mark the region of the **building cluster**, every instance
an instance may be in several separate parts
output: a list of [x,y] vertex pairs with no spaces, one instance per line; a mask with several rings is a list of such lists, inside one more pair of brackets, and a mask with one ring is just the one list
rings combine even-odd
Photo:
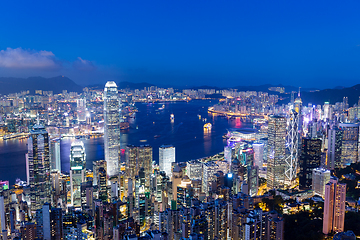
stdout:
[[[120,157],[120,132],[122,120],[122,108],[126,108],[121,100],[124,93],[119,93],[115,82],[108,81],[103,92],[86,90],[81,97],[74,93],[54,95],[50,92],[40,92],[31,100],[23,102],[17,100],[8,106],[1,105],[1,110],[29,103],[29,109],[42,106],[39,111],[27,110],[4,114],[2,120],[8,130],[14,128],[14,133],[28,131],[28,150],[25,157],[27,182],[16,182],[14,189],[9,189],[9,182],[0,181],[0,223],[2,239],[129,239],[209,240],[213,239],[278,240],[284,239],[284,215],[261,205],[262,200],[274,198],[269,192],[273,192],[285,199],[294,199],[300,202],[304,199],[317,196],[324,201],[323,234],[344,233],[346,186],[330,173],[335,169],[343,168],[359,161],[359,126],[345,97],[343,102],[332,105],[326,103],[322,106],[302,106],[300,95],[287,105],[277,106],[278,96],[260,92],[240,92],[224,90],[220,93],[229,96],[218,108],[225,112],[229,111],[260,114],[267,120],[260,135],[254,132],[234,134],[222,153],[206,158],[176,163],[174,146],[164,145],[159,148],[159,164],[154,164],[152,147],[147,145],[126,145],[124,162]],[[70,151],[70,171],[68,175],[61,171],[60,150],[60,138],[64,134],[77,134],[63,129],[88,133],[104,132],[105,159],[93,163],[92,170],[86,168],[86,157],[84,144],[78,139],[72,143]],[[150,88],[133,92],[132,100],[149,99],[165,99],[175,93],[168,89]],[[216,90],[184,90],[182,94],[191,97],[217,93]],[[29,122],[25,127],[17,123],[19,119]],[[13,98],[27,99],[27,92]]]

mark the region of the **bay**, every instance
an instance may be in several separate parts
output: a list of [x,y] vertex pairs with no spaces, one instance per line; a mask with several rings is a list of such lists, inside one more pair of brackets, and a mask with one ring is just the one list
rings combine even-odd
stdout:
[[[173,102],[148,104],[140,103],[136,104],[138,111],[130,123],[130,129],[121,132],[121,149],[125,149],[126,145],[149,145],[153,147],[153,160],[158,163],[159,155],[159,147],[162,145],[173,145],[175,148],[177,162],[181,162],[210,156],[223,151],[226,141],[223,136],[227,131],[233,129],[248,128],[252,125],[241,122],[239,118],[234,119],[230,119],[220,116],[213,116],[207,112],[207,108],[217,103],[217,101],[212,100],[195,100],[187,102]],[[17,177],[26,181],[25,155],[27,151],[26,140],[15,139],[13,140],[0,141],[0,180],[8,180],[12,185],[15,181]],[[98,160],[104,159],[104,141],[103,137],[93,137],[89,139],[81,139],[84,143],[86,152],[86,168],[92,169],[92,162]],[[61,163],[63,172],[69,172],[70,165],[69,161],[70,151],[70,145],[75,139],[68,138],[61,140]],[[212,123],[212,129],[208,132],[204,132],[203,125],[206,123]],[[169,119],[171,114],[174,114],[174,120]],[[124,158],[123,151],[121,151],[123,160]]]

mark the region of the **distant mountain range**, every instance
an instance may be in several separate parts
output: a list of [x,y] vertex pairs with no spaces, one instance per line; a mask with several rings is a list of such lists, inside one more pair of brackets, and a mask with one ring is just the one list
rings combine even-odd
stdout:
[[303,92],[302,91],[301,96],[303,103],[322,104],[325,102],[330,102],[330,104],[333,104],[337,102],[341,102],[343,101],[343,97],[348,97],[348,100],[349,106],[353,106],[356,102],[357,104],[359,99],[360,93],[360,84],[356,85],[351,87],[338,89],[326,89],[318,91],[312,92]]
[[0,94],[19,93],[17,92],[25,91],[29,90],[32,94],[36,91],[34,90],[53,91],[55,94],[60,93],[64,90],[66,90],[69,92],[82,92],[82,87],[76,84],[75,82],[68,78],[63,76],[56,76],[58,77],[48,78],[38,77],[20,78],[4,77],[0,77]]
[[[70,79],[64,76],[59,76],[51,78],[36,77],[22,78],[0,77],[0,94],[6,94],[19,92],[29,90],[32,95],[36,90],[52,91],[56,94],[66,90],[69,92],[82,92],[83,87],[77,84]],[[312,103],[313,104],[322,104],[325,102],[329,102],[332,104],[343,101],[344,96],[348,96],[348,102],[350,106],[358,102],[360,94],[360,84],[350,87],[338,86],[332,89],[319,90],[314,88],[301,88],[301,97],[304,104]],[[266,85],[252,86],[239,86],[231,88],[240,91],[262,91],[280,95],[284,100],[281,102],[285,103],[289,102],[291,98],[291,92],[298,92],[299,87],[278,85],[264,84]],[[139,83],[135,83],[123,81],[117,83],[119,89],[141,89],[157,85],[145,82]],[[187,88],[198,89],[217,89],[215,90],[227,89],[218,87],[204,85],[206,86],[180,87],[173,87],[176,89],[183,89]],[[274,92],[268,89],[272,87],[284,87],[286,92],[282,93]],[[98,84],[86,86],[92,89],[103,89],[106,84]],[[297,95],[295,94],[295,99]]]

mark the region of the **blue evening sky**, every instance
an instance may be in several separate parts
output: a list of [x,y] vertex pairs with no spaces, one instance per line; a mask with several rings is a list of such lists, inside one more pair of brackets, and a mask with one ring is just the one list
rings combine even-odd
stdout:
[[50,77],[60,75],[65,75],[82,85],[93,83],[102,83],[107,80],[145,82],[168,85],[214,85],[225,87],[244,85],[257,85],[269,83],[310,87],[329,88],[337,86],[350,86],[360,83],[360,1],[265,1],[175,0],[157,1],[153,0],[141,1],[27,1],[5,0],[0,2],[0,77],[14,76],[18,77],[39,76]]

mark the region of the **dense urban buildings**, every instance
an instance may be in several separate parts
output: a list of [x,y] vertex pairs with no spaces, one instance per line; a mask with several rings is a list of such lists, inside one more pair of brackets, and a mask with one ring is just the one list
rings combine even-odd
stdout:
[[[0,225],[3,236],[27,239],[190,239],[288,239],[292,229],[286,229],[292,216],[300,216],[304,213],[313,221],[322,222],[323,229],[317,229],[317,234],[330,237],[346,235],[345,212],[357,213],[356,191],[359,187],[357,170],[359,133],[359,126],[346,111],[346,101],[334,104],[314,105],[304,105],[300,98],[290,100],[288,104],[278,104],[279,96],[255,91],[239,92],[235,90],[193,89],[178,90],[153,87],[134,90],[117,89],[115,82],[107,82],[104,90],[84,90],[82,94],[65,92],[56,95],[42,91],[33,96],[26,93],[0,99],[0,130],[1,142],[13,138],[24,139],[28,138],[27,153],[24,159],[27,176],[26,181],[17,180],[11,187],[8,180],[0,181]],[[193,115],[204,141],[204,149],[210,146],[209,136],[215,133],[216,124],[209,128],[210,119],[219,117],[236,127],[219,134],[224,151],[201,158],[190,158],[185,163],[175,158],[175,146],[163,144],[165,131],[139,138],[138,144],[125,144],[120,149],[120,130],[129,135],[133,131],[143,131],[142,126],[134,123],[138,109],[136,103],[156,110],[145,113],[161,118],[170,101],[187,101],[191,98],[201,99],[213,94],[224,96],[216,104],[208,108],[208,116]],[[86,153],[94,154],[93,149],[85,149],[85,142],[104,138],[104,147],[97,145],[96,153],[104,153],[104,158],[99,157],[91,163]],[[177,117],[169,113],[165,116],[173,131],[181,127],[182,123],[177,122]],[[66,149],[62,145],[64,139],[70,143]],[[346,186],[356,186],[350,189],[351,195],[346,192]],[[159,142],[156,148],[147,143]],[[64,162],[64,154],[69,157],[69,162]]]

